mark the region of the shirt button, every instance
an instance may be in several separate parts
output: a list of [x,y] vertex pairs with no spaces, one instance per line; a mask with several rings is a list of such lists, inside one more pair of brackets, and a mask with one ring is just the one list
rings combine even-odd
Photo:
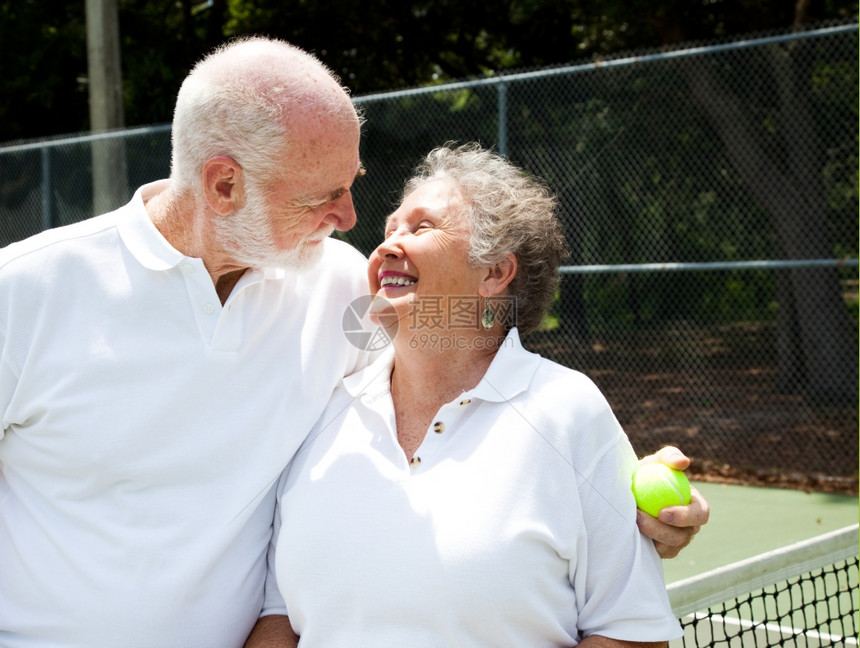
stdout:
[[421,463],[421,461],[420,457],[416,455],[410,460],[410,466],[414,467],[418,467]]
[[434,432],[439,433],[440,433],[444,432],[445,426],[443,422],[438,422],[434,423],[433,428]]
[[194,271],[194,267],[190,264],[184,264],[183,266],[183,270],[188,273],[192,273]]
[[467,405],[471,403],[471,399],[468,399],[468,398],[461,401],[460,401],[459,405],[462,406],[463,406]]
[[204,308],[204,312],[207,314],[211,314],[213,313],[215,309],[213,305],[211,304],[206,304]]

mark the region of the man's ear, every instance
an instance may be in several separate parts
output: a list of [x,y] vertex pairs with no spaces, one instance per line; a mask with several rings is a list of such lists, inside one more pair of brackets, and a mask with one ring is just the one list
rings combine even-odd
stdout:
[[223,216],[231,213],[242,205],[244,192],[242,168],[236,161],[227,156],[218,156],[207,160],[202,170],[205,197],[208,205],[216,213]]
[[487,272],[478,289],[478,294],[483,297],[489,297],[502,294],[513,279],[516,274],[518,267],[517,259],[513,253],[509,253],[501,261],[487,268]]

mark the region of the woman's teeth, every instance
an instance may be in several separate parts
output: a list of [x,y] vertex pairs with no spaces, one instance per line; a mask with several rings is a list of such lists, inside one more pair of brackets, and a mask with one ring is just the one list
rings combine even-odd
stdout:
[[416,283],[416,280],[412,279],[402,276],[385,276],[380,281],[380,287],[393,286],[407,286]]

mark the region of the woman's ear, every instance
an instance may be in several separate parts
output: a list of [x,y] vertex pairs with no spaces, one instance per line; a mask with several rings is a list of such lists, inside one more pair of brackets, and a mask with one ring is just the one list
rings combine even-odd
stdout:
[[518,267],[517,259],[513,253],[509,253],[501,261],[489,267],[484,278],[478,288],[478,294],[483,297],[489,297],[502,294],[513,279],[516,274]]

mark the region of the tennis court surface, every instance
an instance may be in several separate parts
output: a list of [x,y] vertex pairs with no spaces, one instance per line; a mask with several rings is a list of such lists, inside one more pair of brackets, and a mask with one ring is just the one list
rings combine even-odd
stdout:
[[858,646],[858,497],[703,483],[694,484],[711,503],[712,520],[678,559],[664,563],[671,600],[685,632],[684,638],[670,643],[670,648],[692,647],[739,648],[781,646]]

